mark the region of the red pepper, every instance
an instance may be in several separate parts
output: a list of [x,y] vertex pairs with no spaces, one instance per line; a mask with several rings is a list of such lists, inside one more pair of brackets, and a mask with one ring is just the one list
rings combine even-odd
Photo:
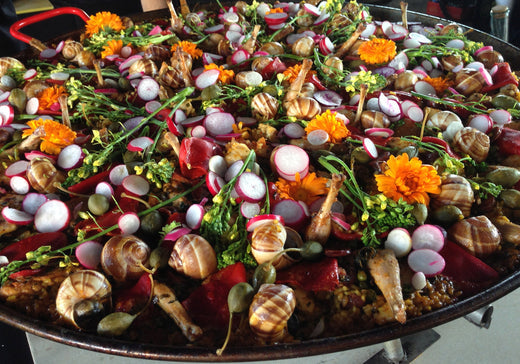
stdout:
[[486,93],[493,90],[497,89],[509,84],[513,84],[518,86],[519,82],[518,81],[513,74],[510,67],[509,63],[505,62],[495,64],[497,68],[496,72],[492,75],[493,84],[490,86],[485,86],[481,91],[481,93]]
[[133,312],[140,311],[148,301],[152,293],[153,279],[151,275],[145,272],[139,279],[135,285],[129,288],[123,289],[114,293],[114,310],[117,312]]
[[193,137],[190,138],[184,138],[181,143],[179,155],[179,163],[181,168],[181,172],[183,176],[189,179],[196,179],[205,176],[208,171],[208,160],[215,154],[216,148],[215,144],[205,139]]
[[337,260],[333,258],[328,257],[316,262],[302,262],[288,268],[277,273],[277,278],[276,283],[287,284],[297,286],[307,291],[311,291],[315,292],[320,291],[333,291],[339,284],[339,269]]
[[40,233],[11,244],[0,251],[0,255],[6,256],[9,261],[20,260],[26,260],[26,253],[38,249],[39,247],[48,245],[51,246],[51,250],[55,250],[64,247],[68,241],[67,236],[61,232],[51,232],[47,233]]
[[29,269],[21,270],[17,272],[13,273],[9,275],[9,279],[16,280],[20,278],[33,276],[37,275],[41,273],[45,270],[44,268],[41,268],[37,269]]
[[246,282],[246,273],[245,266],[239,262],[222,269],[212,275],[185,300],[181,302],[194,322],[203,327],[226,328],[229,320],[229,311],[227,301],[227,297],[230,290],[236,283]]
[[447,142],[439,138],[434,137],[430,136],[425,136],[422,138],[422,142],[425,142],[435,144],[442,147],[449,156],[460,160],[460,156],[453,152]]
[[515,129],[511,129],[506,127],[502,127],[500,131],[497,139],[497,143],[499,148],[500,153],[504,155],[520,155],[520,131]]
[[275,74],[279,73],[283,73],[287,68],[285,64],[277,57],[275,57],[266,67],[262,69],[261,73],[264,79],[270,79]]
[[109,171],[103,171],[92,176],[72,186],[68,187],[68,190],[73,193],[82,194],[88,194],[94,191],[97,184],[104,181],[108,179],[109,175]]

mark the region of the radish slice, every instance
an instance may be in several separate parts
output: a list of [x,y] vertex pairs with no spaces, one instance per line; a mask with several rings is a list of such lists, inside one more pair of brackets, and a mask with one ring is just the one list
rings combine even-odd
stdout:
[[175,241],[179,239],[181,237],[185,235],[190,233],[192,230],[186,226],[182,226],[175,229],[170,232],[164,236],[163,240],[170,241]]
[[375,33],[377,29],[376,25],[373,23],[367,23],[365,29],[360,35],[360,37],[365,38],[367,38],[375,34]]
[[195,86],[199,89],[204,89],[215,84],[217,81],[220,74],[220,71],[217,69],[209,69],[211,70],[206,70],[201,73],[195,80]]
[[412,248],[412,239],[409,232],[405,229],[401,228],[395,228],[390,231],[385,242],[385,248],[393,250],[395,254],[398,258],[406,256],[410,252]]
[[259,215],[252,218],[247,222],[246,226],[246,230],[249,232],[253,232],[255,228],[266,222],[270,221],[271,220],[276,220],[280,222],[283,226],[285,224],[282,216],[273,214],[266,214],[262,215]]
[[371,140],[368,138],[364,138],[363,141],[363,146],[368,155],[373,159],[376,159],[378,156],[378,152],[376,147],[372,140]]
[[118,220],[118,226],[121,231],[122,235],[129,235],[133,234],[138,231],[138,230],[140,226],[140,220],[137,214],[133,212],[127,212],[120,216]]
[[65,203],[59,200],[54,199],[43,203],[37,211],[34,217],[34,223],[35,229],[39,232],[55,232],[60,231],[66,228],[70,219],[70,213],[69,209]]
[[198,204],[192,204],[188,209],[186,212],[186,224],[192,229],[196,229],[200,228],[201,223],[203,219],[204,213],[204,209],[202,205]]
[[235,123],[235,119],[232,114],[224,112],[215,112],[206,116],[203,124],[207,131],[210,135],[215,136],[229,134],[233,132],[233,126]]
[[51,163],[55,164],[57,161],[57,156],[51,155],[38,151],[35,150],[30,152],[24,153],[24,157],[29,161],[36,158],[45,158],[49,159]]
[[329,140],[329,135],[326,131],[321,129],[317,129],[310,132],[307,136],[307,141],[312,145],[317,146],[321,145],[325,143]]
[[138,196],[144,196],[149,192],[150,188],[149,182],[146,179],[139,175],[129,175],[122,180],[122,185],[127,192],[134,194]]
[[198,115],[200,116],[191,117],[184,120],[180,122],[181,125],[186,128],[193,127],[199,125],[201,125],[206,117],[205,115]]
[[150,114],[154,112],[163,105],[159,101],[153,100],[151,101],[147,102],[145,105],[145,110]]
[[300,124],[296,123],[289,123],[284,126],[283,131],[286,136],[292,139],[297,139],[302,138],[305,134],[305,130]]
[[78,246],[75,251],[76,257],[81,265],[88,269],[96,269],[99,265],[101,261],[101,253],[104,246],[98,242],[94,241],[86,241]]
[[106,197],[110,200],[111,200],[113,195],[114,195],[114,190],[112,186],[107,182],[101,182],[96,185],[95,189],[95,193],[98,194],[102,195]]
[[216,173],[212,171],[209,171],[206,175],[206,184],[210,193],[214,196],[218,193],[225,184],[226,183],[224,179]]
[[242,215],[243,216],[248,219],[250,219],[256,216],[260,213],[261,209],[261,207],[259,203],[252,203],[245,201],[240,204],[240,211]]
[[135,116],[137,117],[133,117],[127,120],[123,123],[123,129],[126,130],[132,130],[138,126],[144,118],[143,116]]
[[11,124],[14,119],[14,108],[10,105],[1,105],[0,108],[0,126],[6,126]]
[[431,40],[424,35],[416,32],[410,32],[408,35],[408,37],[417,41],[422,44],[428,44],[432,43],[432,40]]
[[82,163],[84,157],[84,153],[82,149],[79,145],[75,144],[71,144],[62,149],[62,150],[58,156],[57,165],[64,170],[68,170],[76,168]]
[[133,139],[133,140],[130,141],[127,147],[128,150],[134,152],[141,152],[152,145],[153,145],[154,141],[154,140],[148,137],[144,136]]
[[493,47],[491,46],[484,46],[480,48],[474,52],[474,55],[477,56],[481,53],[487,51],[493,51]]
[[10,179],[10,186],[13,191],[14,192],[21,195],[24,195],[28,193],[31,187],[28,181],[25,177],[19,176],[15,176]]
[[332,212],[331,217],[331,221],[335,223],[339,226],[345,231],[349,231],[351,229],[351,225],[344,220],[344,216],[345,217],[342,213],[334,212]]
[[189,136],[199,138],[203,138],[207,135],[205,127],[201,125],[199,125],[194,127],[190,130],[189,131]]
[[43,50],[42,50],[39,55],[40,59],[44,60],[48,60],[53,58],[56,57],[57,53],[55,49],[48,48]]
[[209,171],[211,171],[222,177],[224,177],[228,167],[226,162],[224,158],[220,155],[215,155],[210,158],[208,163],[208,167]]
[[408,49],[419,48],[421,45],[421,43],[415,39],[411,38],[406,38],[405,40],[404,38],[403,45],[405,49]]
[[23,76],[24,80],[29,80],[37,76],[37,71],[35,69],[31,68],[25,72]]
[[469,126],[480,131],[484,133],[487,133],[492,129],[493,125],[493,119],[489,116],[486,114],[480,114],[473,117],[472,117],[468,124],[468,126]]
[[390,99],[382,92],[381,92],[379,97],[378,99],[380,111],[386,114],[387,116],[392,117],[396,117],[401,115],[402,113],[400,105],[396,100]]
[[322,91],[318,91],[314,93],[313,98],[321,104],[325,106],[334,107],[336,107],[340,106],[343,101],[343,98],[337,93],[333,91],[329,90],[326,90]]
[[486,84],[489,86],[493,85],[493,81],[491,75],[487,70],[485,67],[483,67],[479,69],[479,71],[483,78]]
[[259,202],[266,197],[266,187],[264,182],[262,178],[255,174],[251,172],[243,172],[238,178],[235,187],[237,193],[240,198],[247,202]]
[[387,128],[369,128],[364,130],[365,134],[368,136],[386,138],[391,137],[394,133],[395,132],[391,129]]
[[43,194],[32,192],[34,193],[29,193],[25,196],[23,201],[22,202],[22,210],[32,215],[34,215],[37,211],[40,206],[48,200],[47,196]]
[[224,176],[224,177],[227,183],[228,182],[236,176],[237,176],[241,169],[244,163],[242,160],[237,160],[239,161],[234,162],[227,170]]
[[441,230],[437,226],[429,224],[424,224],[415,229],[412,235],[412,247],[414,250],[421,249],[429,249],[437,252],[441,250],[444,245],[444,236]]
[[320,50],[322,54],[327,55],[333,53],[335,48],[334,45],[330,39],[331,38],[325,37],[319,41],[318,45]]
[[123,181],[129,174],[127,167],[123,164],[121,164],[116,166],[110,171],[109,176],[110,181],[113,185],[117,186],[121,185]]
[[290,181],[296,181],[295,174],[298,173],[302,180],[308,173],[309,169],[309,156],[302,148],[292,145],[283,145],[274,150],[272,158],[277,173],[283,178]]
[[138,60],[142,59],[143,57],[140,55],[133,55],[135,56],[128,57],[125,61],[120,64],[119,69],[119,70],[121,73],[129,68],[130,68],[130,66]]
[[434,87],[432,85],[425,81],[418,81],[414,86],[414,90],[418,93],[423,95],[436,96],[436,92]]
[[302,229],[304,223],[307,221],[307,215],[304,210],[302,206],[295,200],[286,199],[278,202],[273,206],[272,211],[274,214],[282,216],[286,225],[296,230]]
[[4,173],[6,177],[11,177],[25,175],[28,167],[30,164],[28,161],[24,160],[20,160],[13,163],[6,168]]
[[32,97],[27,101],[26,106],[26,110],[27,114],[32,115],[36,115],[39,108],[39,99],[36,97]]
[[426,277],[424,273],[422,272],[416,272],[412,277],[411,282],[414,289],[418,291],[422,290],[426,285],[427,283]]
[[377,97],[373,97],[369,99],[368,99],[366,103],[366,106],[367,110],[376,111],[380,111],[379,104],[379,100]]
[[445,47],[450,48],[458,49],[460,50],[464,49],[465,43],[464,45],[464,41],[460,39],[452,39],[446,43]]
[[496,110],[491,111],[489,115],[495,124],[499,125],[504,125],[509,123],[512,121],[512,117],[510,112],[506,110],[500,109]]
[[239,49],[232,54],[231,58],[231,62],[233,65],[237,65],[242,63],[246,61],[250,58],[250,54],[246,51],[242,49]]
[[6,92],[1,92],[0,95],[0,103],[5,102],[7,102],[10,95],[10,91],[4,91]]
[[405,70],[408,67],[409,59],[405,52],[400,52],[395,56],[393,60],[388,63],[388,66],[394,68],[397,72],[401,72]]
[[159,93],[160,87],[157,81],[152,78],[143,78],[139,83],[137,87],[137,93],[140,98],[144,101],[149,101],[153,100],[157,98]]
[[419,249],[411,252],[408,256],[408,264],[414,272],[423,272],[426,277],[434,276],[441,273],[445,266],[445,261],[443,257],[438,253],[430,249]]
[[33,220],[33,216],[29,213],[5,206],[2,210],[1,214],[4,219],[9,223],[17,225],[26,225],[30,224]]
[[[308,13],[315,16],[319,16],[321,15],[321,11],[320,10],[317,6],[307,3],[306,2],[303,6],[303,9]],[[267,15],[266,16],[267,18]]]

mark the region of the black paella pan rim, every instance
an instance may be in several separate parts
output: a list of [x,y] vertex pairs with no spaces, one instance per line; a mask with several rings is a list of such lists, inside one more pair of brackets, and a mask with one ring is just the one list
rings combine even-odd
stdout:
[[[56,342],[83,349],[109,354],[145,359],[181,361],[244,361],[281,359],[316,355],[364,347],[409,335],[421,331],[435,327],[466,315],[495,301],[511,292],[520,286],[520,271],[516,271],[493,286],[475,295],[465,298],[454,304],[410,319],[404,324],[396,323],[368,330],[345,335],[286,344],[250,347],[228,348],[221,357],[215,354],[216,348],[209,348],[190,346],[171,346],[146,344],[104,337],[74,330],[31,318],[3,305],[0,305],[0,321],[27,332]],[[480,41],[499,50],[510,63],[513,69],[520,69],[520,49],[486,33],[474,30],[467,36],[473,40]],[[375,18],[396,21],[401,20],[401,13],[399,9],[382,6],[372,5],[369,10]],[[447,23],[443,19],[415,12],[408,11],[408,22],[420,22],[427,25],[433,25],[437,23]],[[134,20],[148,20],[164,15],[164,11],[135,15]]]

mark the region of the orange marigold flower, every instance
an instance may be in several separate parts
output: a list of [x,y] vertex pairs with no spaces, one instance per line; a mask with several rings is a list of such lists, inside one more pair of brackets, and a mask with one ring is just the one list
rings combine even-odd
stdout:
[[267,11],[265,15],[275,13],[282,13],[284,12],[282,8],[271,8],[271,9]]
[[311,173],[301,180],[299,174],[295,174],[296,181],[290,181],[280,178],[278,180],[275,184],[279,195],[282,199],[290,199],[304,202],[309,206],[321,197],[328,194],[327,179],[322,177],[317,177],[315,173]]
[[76,134],[75,132],[66,126],[58,122],[47,119],[36,119],[28,122],[27,124],[30,128],[23,131],[22,137],[27,137],[32,134],[38,135],[41,138],[40,151],[55,155],[59,154],[62,149],[67,146],[73,144]]
[[218,80],[223,84],[229,84],[234,78],[235,73],[231,70],[225,69],[223,65],[217,66],[216,64],[212,63],[208,65],[203,66],[205,70],[216,69],[220,71],[219,77]]
[[430,85],[434,87],[435,90],[438,95],[442,94],[447,88],[452,86],[453,85],[453,81],[443,77],[438,77],[432,78],[428,76],[423,79],[423,80],[430,84]]
[[101,54],[102,59],[103,58],[107,58],[105,57],[116,54],[120,54],[121,50],[123,47],[123,41],[114,39],[113,40],[109,40],[105,46],[103,46],[103,50]]
[[198,49],[196,44],[189,41],[179,41],[179,42],[175,44],[171,47],[171,51],[175,53],[176,49],[180,47],[182,51],[186,53],[191,55],[193,59],[197,59],[201,57],[203,55],[203,51],[199,49]]
[[53,104],[58,102],[59,97],[64,94],[66,94],[66,89],[62,86],[54,85],[45,89],[37,96],[39,101],[39,110],[49,110]]
[[361,44],[358,50],[361,60],[368,64],[379,64],[386,63],[392,60],[396,55],[396,44],[391,40],[379,38],[374,38]]
[[349,136],[350,132],[345,125],[344,121],[336,117],[337,113],[326,110],[325,112],[317,116],[309,122],[305,130],[307,134],[315,130],[323,130],[327,132],[329,136],[329,141],[332,143],[339,143],[343,139]]
[[104,30],[106,31],[111,30],[117,32],[124,29],[123,24],[121,18],[117,15],[109,12],[103,11],[105,12],[99,12],[94,15],[90,17],[86,24],[86,33],[89,37],[99,32]]
[[[300,71],[302,66],[301,63],[299,63],[287,68],[283,73],[284,78],[287,82],[291,83],[295,81]],[[307,73],[305,81],[308,82],[312,75],[316,74],[316,70],[311,70]]]
[[396,157],[392,155],[386,163],[387,167],[383,174],[379,174],[375,176],[379,192],[380,191],[387,197],[397,201],[401,198],[408,203],[412,204],[416,202],[429,205],[429,193],[437,194],[441,192],[440,188],[441,180],[434,167],[430,166],[423,166],[422,161],[415,157],[410,160],[408,154],[404,153]]

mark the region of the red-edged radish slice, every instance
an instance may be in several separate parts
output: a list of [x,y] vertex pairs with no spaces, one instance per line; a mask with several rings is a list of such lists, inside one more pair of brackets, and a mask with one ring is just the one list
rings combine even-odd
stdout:
[[60,231],[66,228],[70,219],[70,210],[64,202],[55,199],[44,202],[37,211],[34,217],[34,223],[35,229],[39,232],[55,232]]
[[70,78],[70,74],[65,72],[55,72],[50,75],[50,79],[54,81],[63,82],[69,79]]
[[63,41],[60,41],[56,47],[56,49],[55,49],[57,53],[61,53],[62,49],[63,50],[65,43],[65,41],[61,40]]
[[255,126],[258,122],[255,118],[251,117],[237,116],[236,121],[238,123],[242,123],[244,127],[245,126]]
[[170,241],[175,241],[179,239],[181,237],[185,235],[190,233],[192,230],[186,226],[182,226],[175,229],[170,232],[164,236],[163,240]]
[[118,226],[121,231],[122,235],[129,235],[133,234],[139,230],[140,224],[140,219],[138,215],[136,213],[132,212],[127,212],[125,213],[119,217],[118,222]]
[[11,124],[14,119],[14,108],[10,105],[1,105],[0,108],[0,117],[1,121],[0,126],[6,126]]
[[123,181],[129,174],[128,170],[125,164],[119,164],[121,165],[117,165],[110,171],[109,176],[110,181],[113,185],[117,186],[121,185]]
[[82,266],[88,269],[97,269],[101,261],[101,253],[104,246],[98,242],[94,241],[86,241],[78,246],[75,250],[75,255],[79,262]]
[[325,23],[330,17],[330,13],[324,12],[322,12],[318,17],[313,24],[315,26],[319,26]]
[[421,249],[430,249],[437,252],[443,248],[444,244],[444,235],[440,228],[434,225],[429,224],[425,224],[420,226],[415,229],[412,235],[412,247],[414,250]]
[[79,145],[75,144],[71,144],[62,149],[62,150],[58,156],[57,165],[61,168],[65,170],[69,170],[78,167],[82,162],[84,158],[84,153],[82,149]]
[[129,119],[124,122],[122,127],[123,127],[124,130],[132,130],[138,126],[144,118],[143,116],[137,116]]
[[48,197],[44,194],[36,193],[32,192],[34,193],[29,193],[25,196],[23,201],[22,202],[22,210],[32,215],[34,215],[40,206],[47,201],[48,201]]
[[487,133],[492,129],[493,125],[493,120],[489,115],[485,114],[480,114],[472,117],[468,124],[468,126],[469,126],[480,131],[484,133]]
[[478,49],[474,52],[474,55],[477,56],[481,53],[487,51],[493,51],[493,47],[491,46],[484,46]]
[[194,127],[194,126],[201,125],[206,117],[205,115],[198,115],[200,116],[191,117],[184,120],[179,123],[185,128]]
[[231,58],[231,62],[233,65],[237,65],[242,63],[246,61],[250,58],[250,54],[246,51],[242,49],[239,49],[232,54]]
[[394,133],[395,132],[391,129],[387,128],[369,128],[364,130],[364,132],[367,136],[376,137],[386,138],[391,137]]
[[366,102],[366,108],[367,110],[376,111],[380,111],[379,104],[379,99],[376,97],[371,97],[373,98],[369,98]]
[[392,24],[390,21],[386,20],[382,22],[380,26],[382,31],[384,35],[388,37],[390,35],[394,33],[392,28]]
[[216,84],[217,81],[220,74],[220,71],[217,69],[210,69],[202,72],[195,80],[195,86],[199,89],[204,89],[215,84]]
[[405,40],[404,38],[403,45],[405,49],[408,49],[419,48],[421,45],[421,43],[415,39],[411,38],[406,38]]
[[17,225],[26,225],[30,224],[33,220],[33,216],[29,213],[5,206],[2,210],[1,214],[4,219],[9,223]]
[[431,40],[427,37],[424,35],[417,32],[410,32],[408,35],[408,37],[417,41],[422,44],[428,44],[432,43],[432,40]]
[[24,160],[18,160],[7,167],[4,172],[5,176],[10,177],[25,175],[25,174],[30,163],[28,161]]
[[35,150],[33,151],[24,153],[25,158],[29,161],[30,161],[35,158],[45,158],[49,159],[54,165],[57,161],[57,156],[51,155],[49,155],[40,151]]
[[134,152],[141,152],[152,145],[153,145],[154,141],[154,140],[148,137],[144,136],[133,139],[133,140],[130,141],[127,147],[128,150]]
[[223,56],[211,53],[205,52],[204,52],[202,56],[203,64],[206,65],[220,61],[223,59]]
[[295,181],[295,176],[298,172],[300,177],[302,179],[308,174],[309,168],[309,156],[302,148],[292,145],[282,145],[273,151],[272,159],[276,172],[283,178],[290,181]]
[[259,203],[252,203],[245,201],[243,201],[240,205],[240,211],[242,215],[243,216],[248,219],[250,219],[258,215],[261,211],[261,207]]
[[457,38],[449,41],[445,44],[445,47],[450,48],[458,49],[460,50],[464,49],[464,47],[465,45],[463,40]]
[[13,176],[10,180],[10,186],[13,191],[14,192],[21,195],[24,195],[28,193],[31,187],[28,181],[25,177],[19,176]]
[[37,71],[35,69],[31,68],[26,71],[23,76],[24,80],[27,80],[25,81],[32,79],[37,76]]
[[57,53],[55,49],[48,48],[43,50],[42,50],[39,55],[40,59],[45,60],[49,60],[57,56]]
[[253,232],[255,228],[266,222],[267,222],[271,220],[275,220],[279,221],[283,226],[285,223],[283,217],[279,215],[271,214],[265,214],[263,215],[259,215],[252,218],[247,222],[246,226],[246,230],[249,232]]
[[378,99],[379,103],[379,108],[381,112],[385,113],[388,117],[400,116],[402,112],[400,104],[396,100],[390,99],[382,92],[381,92]]
[[225,38],[232,44],[236,44],[239,43],[240,40],[243,35],[241,32],[231,30],[227,30],[225,34]]
[[374,35],[377,29],[377,26],[373,23],[367,23],[365,29],[360,35],[363,38],[368,38],[373,35]]
[[322,91],[318,91],[313,94],[313,98],[321,104],[325,106],[336,107],[340,106],[343,101],[343,98],[337,93],[333,91],[329,90],[324,90]]
[[145,105],[145,110],[150,114],[154,112],[162,106],[162,105],[159,101],[155,100],[151,100],[153,101],[148,101]]
[[351,225],[343,219],[346,217],[341,213],[336,212],[332,212],[331,217],[331,221],[335,223],[345,231],[349,231],[351,229]]
[[148,193],[150,189],[150,185],[148,181],[143,177],[139,175],[129,175],[122,180],[122,185],[124,189],[128,192],[138,196],[143,196]]
[[189,136],[199,138],[203,138],[207,135],[205,127],[201,125],[198,125],[190,129],[189,132]]
[[423,289],[426,286],[427,282],[425,274],[422,272],[417,272],[412,276],[411,281],[412,285],[415,290],[419,291]]
[[465,65],[465,68],[468,68],[473,70],[477,70],[477,71],[482,68],[486,68],[485,67],[483,63],[478,61],[473,61],[475,62],[471,62]]
[[388,63],[388,66],[394,68],[397,72],[401,72],[405,70],[408,66],[409,62],[409,59],[405,52],[400,52],[395,56],[393,60]]
[[228,169],[227,164],[223,156],[219,155],[215,155],[210,158],[208,163],[208,167],[209,171],[211,171],[222,177],[224,177],[227,170]]
[[493,85],[493,81],[491,75],[487,70],[485,67],[483,67],[479,69],[479,71],[483,78],[486,84],[489,86]]
[[192,229],[199,229],[204,216],[204,209],[202,205],[200,204],[192,204],[188,209],[186,212],[186,224]]
[[238,160],[231,164],[225,173],[224,177],[226,181],[227,182],[228,182],[236,176],[237,176],[242,167],[244,163],[242,160]]
[[286,225],[296,230],[298,230],[302,228],[308,217],[302,205],[298,203],[298,201],[287,199],[278,202],[273,206],[272,210],[273,214],[279,215],[283,217],[285,225]]
[[129,57],[119,65],[119,70],[121,73],[129,68],[138,60],[142,59],[144,57],[141,55],[134,55],[130,57]]
[[218,193],[225,184],[226,183],[224,179],[220,176],[214,172],[210,171],[206,174],[206,184],[210,193],[214,196]]
[[255,174],[251,172],[243,172],[238,178],[235,187],[236,191],[238,195],[243,201],[252,202],[260,202],[265,198],[267,190],[264,182],[262,178]]
[[102,195],[106,197],[110,200],[111,200],[113,195],[114,195],[114,190],[112,186],[107,182],[101,182],[96,185],[95,189],[95,193],[98,194]]
[[26,106],[26,110],[27,114],[32,115],[36,115],[39,108],[39,99],[36,97],[32,97],[27,101]]
[[137,93],[140,98],[144,101],[149,101],[153,100],[157,98],[159,94],[160,87],[157,81],[152,78],[143,78],[139,83],[137,87]]
[[330,136],[329,135],[326,131],[321,129],[317,129],[312,131],[307,134],[307,141],[312,145],[317,146],[321,145],[325,143],[329,140]]
[[368,138],[364,138],[363,141],[363,146],[368,155],[373,159],[376,159],[378,156],[378,152],[376,147],[372,140]]
[[321,39],[318,44],[320,50],[322,54],[327,55],[333,53],[335,48],[334,45],[330,39],[331,38],[325,37]]
[[422,79],[428,76],[428,74],[424,68],[420,66],[413,68],[413,72],[418,75],[419,78]]
[[6,92],[1,92],[0,95],[0,103],[8,101],[8,99],[10,95],[10,91],[4,91]]
[[414,90],[418,93],[423,95],[436,96],[436,92],[434,87],[432,85],[425,81],[418,81],[414,86]]
[[[303,9],[308,13],[317,17],[321,15],[321,11],[320,10],[317,6],[307,3],[303,4]],[[267,18],[267,15],[266,16]]]
[[401,228],[393,228],[389,233],[385,242],[385,248],[393,250],[395,254],[398,258],[406,256],[410,252],[412,248],[412,239],[409,232],[405,229]]
[[213,112],[205,117],[203,125],[208,133],[213,136],[229,134],[233,132],[233,126],[235,123],[235,119],[233,115],[229,113],[223,112]]
[[444,269],[446,263],[443,257],[437,252],[430,249],[419,249],[411,252],[408,256],[408,264],[411,269],[415,272],[423,272],[427,278],[441,273]]
[[282,24],[287,20],[289,16],[287,13],[282,12],[280,13],[270,13],[265,15],[264,19],[265,21],[268,26],[274,26]]
[[489,115],[494,122],[498,125],[504,125],[509,123],[512,121],[512,117],[510,112],[506,110],[502,109],[499,109],[491,111]]
[[285,135],[289,138],[293,139],[297,139],[302,138],[305,134],[305,130],[300,124],[296,123],[288,123],[283,127],[283,131]]

